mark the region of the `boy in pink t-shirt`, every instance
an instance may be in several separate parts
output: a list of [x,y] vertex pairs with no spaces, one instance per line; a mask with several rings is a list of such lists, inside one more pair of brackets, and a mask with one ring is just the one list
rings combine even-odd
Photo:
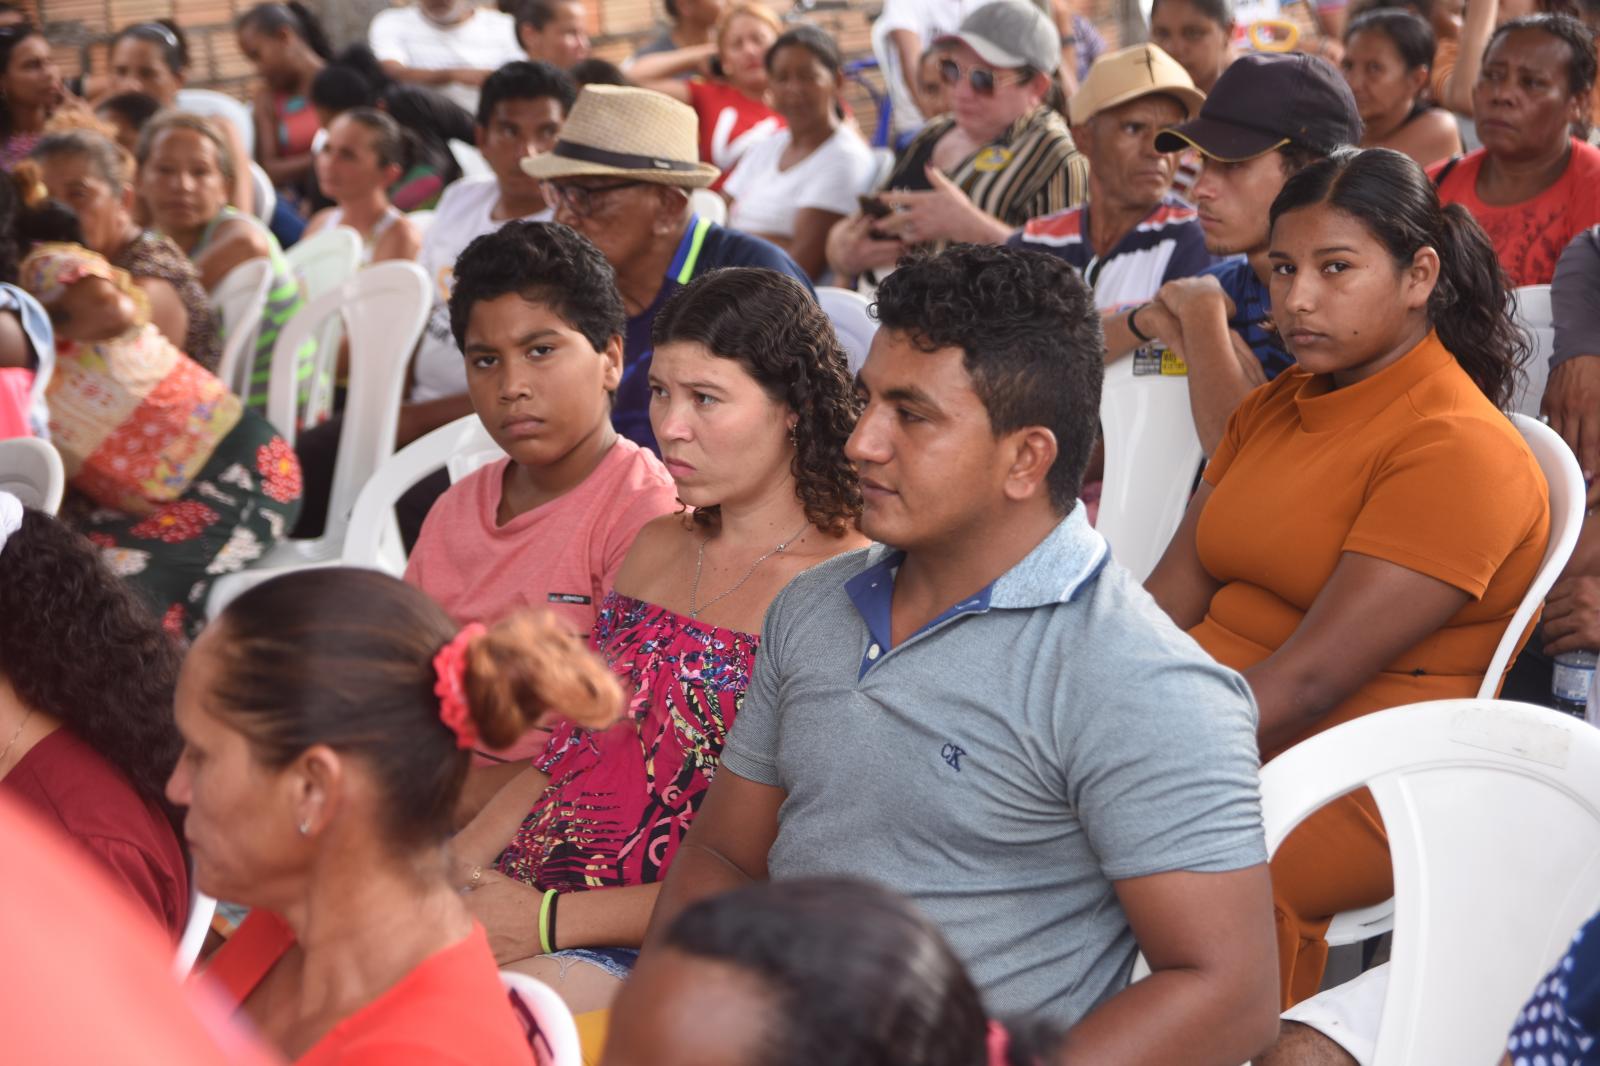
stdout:
[[[587,637],[602,599],[642,525],[677,508],[675,484],[654,454],[617,435],[610,421],[610,397],[620,378],[626,317],[611,268],[596,247],[564,225],[513,221],[473,241],[459,257],[450,304],[451,326],[466,361],[468,392],[478,418],[508,458],[491,463],[453,486],[431,508],[409,562],[405,578],[438,601],[457,622],[492,622],[521,607],[549,608],[572,623],[574,631]],[[529,755],[534,742],[526,741],[501,755]]]

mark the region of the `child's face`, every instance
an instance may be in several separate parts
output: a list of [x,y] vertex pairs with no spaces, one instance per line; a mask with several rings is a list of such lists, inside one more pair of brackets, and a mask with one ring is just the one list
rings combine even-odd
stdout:
[[559,463],[579,445],[609,426],[610,408],[608,393],[616,388],[622,372],[622,338],[613,338],[604,351],[597,352],[586,338],[546,304],[531,302],[516,292],[477,302],[472,308],[465,333],[465,360],[469,395],[478,416],[493,439],[520,467],[547,468]]

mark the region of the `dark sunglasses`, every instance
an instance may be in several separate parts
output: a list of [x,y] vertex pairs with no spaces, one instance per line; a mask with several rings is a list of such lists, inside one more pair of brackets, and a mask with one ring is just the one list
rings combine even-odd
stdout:
[[[980,96],[991,96],[1000,84],[1020,84],[1028,80],[1030,76],[1025,73],[1010,82],[997,82],[995,71],[985,68],[974,68],[966,73],[965,77],[974,93]],[[947,86],[954,86],[962,80],[963,72],[958,63],[952,59],[942,59],[938,66],[940,80]]]

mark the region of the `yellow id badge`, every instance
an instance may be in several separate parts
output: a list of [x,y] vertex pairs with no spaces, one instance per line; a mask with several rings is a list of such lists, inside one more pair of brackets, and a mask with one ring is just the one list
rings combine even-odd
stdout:
[[1014,157],[1012,151],[1006,148],[998,146],[991,146],[982,150],[974,159],[973,168],[980,173],[990,173],[997,172],[1007,167]]
[[1136,349],[1132,354],[1134,376],[1187,376],[1187,366],[1184,360],[1165,346],[1153,345]]

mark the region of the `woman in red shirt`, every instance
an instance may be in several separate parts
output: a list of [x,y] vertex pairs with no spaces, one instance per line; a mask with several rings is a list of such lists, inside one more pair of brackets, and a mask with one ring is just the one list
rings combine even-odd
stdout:
[[25,510],[15,496],[0,491],[0,791],[20,801],[81,846],[175,941],[183,929],[189,907],[188,872],[174,826],[175,813],[162,800],[163,783],[176,761],[180,744],[170,712],[180,659],[177,647],[136,592],[112,571],[122,561],[110,555],[104,563],[91,543],[41,511]]
[[376,571],[322,568],[272,579],[237,598],[192,647],[179,680],[175,715],[186,746],[167,788],[172,801],[188,807],[185,829],[201,890],[254,908],[205,973],[236,1000],[269,1044],[304,1064],[533,1063],[532,1053],[500,982],[486,935],[447,880],[446,842],[473,744],[506,745],[526,731],[540,712],[552,706],[579,718],[613,718],[622,708],[617,682],[553,617],[514,616],[488,631],[477,625],[461,630],[423,593]]
[[1596,73],[1594,37],[1582,22],[1569,16],[1541,14],[1515,19],[1500,26],[1490,39],[1473,92],[1476,131],[1484,147],[1429,169],[1443,203],[1459,203],[1467,209],[1489,237],[1513,286],[1550,284],[1560,255],[1577,234],[1600,221],[1600,150],[1573,135],[1573,130],[1587,123]]
[[[724,173],[712,187],[717,189],[749,145],[784,127],[784,119],[769,106],[765,55],[782,31],[782,24],[768,8],[758,3],[739,3],[730,7],[718,25],[714,43],[639,58],[628,73],[637,84],[663,93],[692,106],[699,117],[700,158],[719,167]],[[680,73],[699,69],[706,63],[711,77],[677,80]]]

